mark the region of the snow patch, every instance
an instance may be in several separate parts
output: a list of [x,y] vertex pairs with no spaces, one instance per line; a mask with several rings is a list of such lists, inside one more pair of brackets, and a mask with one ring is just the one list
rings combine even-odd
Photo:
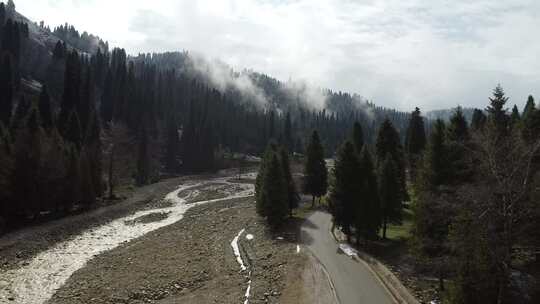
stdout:
[[245,271],[247,269],[243,262],[241,255],[239,250],[238,241],[240,237],[245,231],[243,228],[233,240],[231,243],[231,247],[233,248],[233,252],[236,257],[237,261],[240,265],[241,271]]

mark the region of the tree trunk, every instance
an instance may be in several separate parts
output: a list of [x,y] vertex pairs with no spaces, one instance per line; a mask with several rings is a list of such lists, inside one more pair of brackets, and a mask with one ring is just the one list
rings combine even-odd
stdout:
[[387,235],[387,223],[386,219],[383,219],[383,239],[386,240],[387,238],[386,233]]
[[312,209],[316,208],[315,207],[315,198],[316,198],[313,194],[312,199]]

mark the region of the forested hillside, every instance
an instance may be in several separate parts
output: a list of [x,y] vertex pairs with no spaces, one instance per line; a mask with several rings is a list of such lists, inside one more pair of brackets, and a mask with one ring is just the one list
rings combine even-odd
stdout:
[[328,158],[332,156],[354,122],[359,121],[366,127],[366,141],[371,143],[381,121],[388,117],[393,121],[403,137],[408,114],[375,106],[358,95],[311,88],[303,83],[283,82],[253,71],[236,72],[224,63],[207,60],[187,52],[129,55],[121,48],[109,49],[109,45],[97,36],[79,31],[67,23],[51,29],[42,22],[38,25],[16,12],[14,2],[0,5],[1,74],[0,79],[1,135],[2,141],[0,182],[3,188],[0,199],[3,218],[12,219],[38,216],[44,213],[65,213],[76,207],[90,207],[101,197],[114,198],[116,185],[133,183],[139,185],[155,182],[164,174],[211,171],[223,166],[223,160],[233,152],[260,156],[270,138],[280,142],[291,152],[303,153],[307,138],[312,130],[318,129]]

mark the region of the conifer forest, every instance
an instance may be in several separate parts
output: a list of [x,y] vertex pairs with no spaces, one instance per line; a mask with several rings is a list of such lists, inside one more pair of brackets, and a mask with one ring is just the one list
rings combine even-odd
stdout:
[[[403,101],[395,104],[290,78],[285,80],[183,49],[157,48],[151,52],[134,51],[132,43],[122,46],[100,37],[114,37],[113,33],[88,33],[77,24],[30,20],[11,0],[0,3],[0,303],[429,303],[474,304],[540,303],[540,106],[534,93],[540,84],[531,80],[518,86],[531,90],[523,101],[505,73],[477,101],[453,100],[453,106],[426,106],[413,89],[403,92]],[[379,75],[362,75],[369,97],[369,76],[378,79]],[[402,79],[407,86],[430,86],[425,84]],[[387,86],[398,85],[397,75]],[[316,64],[305,59],[304,68]],[[199,23],[192,31],[205,29]],[[243,39],[233,35],[224,39]]]

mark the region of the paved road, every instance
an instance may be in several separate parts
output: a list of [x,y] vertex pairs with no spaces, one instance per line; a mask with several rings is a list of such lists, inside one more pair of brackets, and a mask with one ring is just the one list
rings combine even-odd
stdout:
[[395,304],[392,297],[364,264],[352,259],[338,250],[338,245],[329,232],[331,225],[331,216],[326,213],[317,211],[307,219],[302,228],[302,237],[304,245],[308,247],[326,268],[336,289],[340,304]]

